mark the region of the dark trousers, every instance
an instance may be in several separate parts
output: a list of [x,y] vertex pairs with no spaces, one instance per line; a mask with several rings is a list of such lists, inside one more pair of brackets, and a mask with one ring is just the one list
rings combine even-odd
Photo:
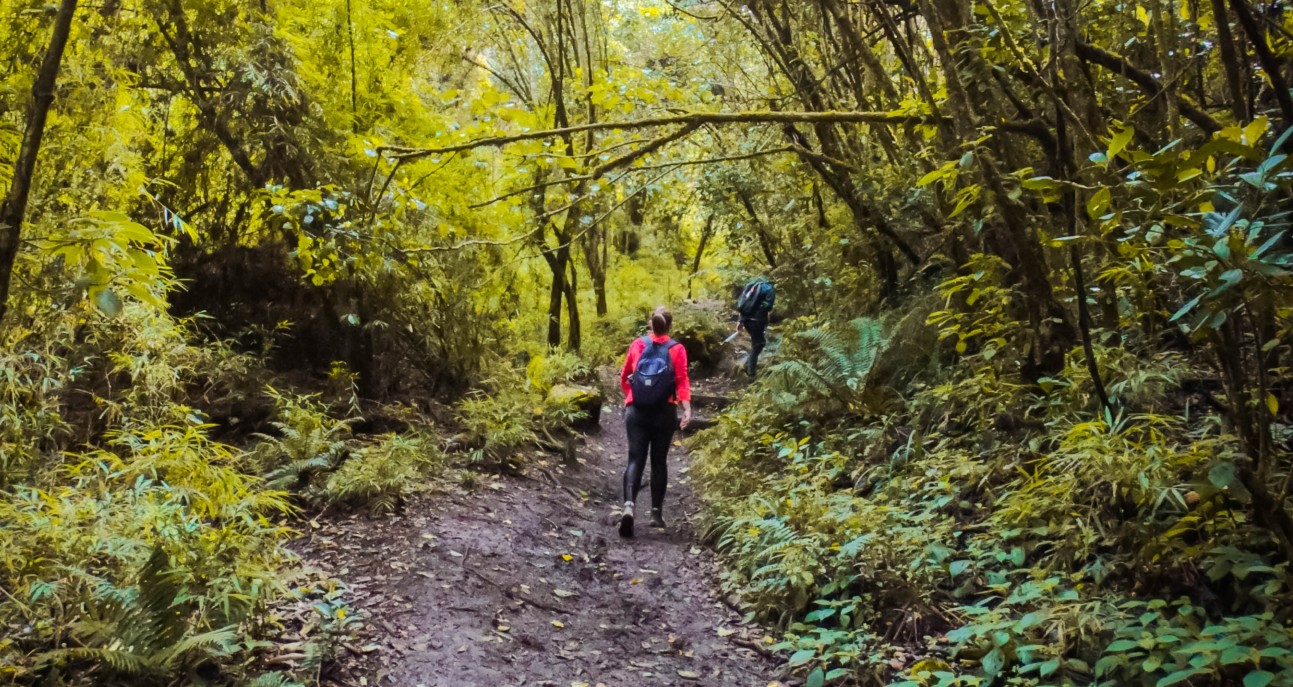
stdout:
[[651,486],[652,508],[658,509],[662,508],[667,482],[667,455],[674,434],[679,424],[676,408],[671,405],[665,408],[649,410],[628,407],[625,417],[629,449],[629,460],[623,479],[625,501],[635,501],[641,486],[643,472],[649,455],[651,463]]
[[768,322],[766,317],[754,317],[740,320],[742,325],[748,333],[751,339],[751,350],[746,363],[747,374],[752,377],[756,374],[758,358],[766,346],[766,330]]

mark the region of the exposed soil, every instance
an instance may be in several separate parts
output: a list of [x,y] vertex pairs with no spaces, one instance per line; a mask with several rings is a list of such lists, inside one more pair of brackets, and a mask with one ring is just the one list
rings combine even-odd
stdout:
[[765,687],[779,673],[761,630],[748,625],[717,595],[715,563],[692,526],[696,504],[689,487],[688,458],[679,445],[670,453],[670,491],[666,501],[667,531],[650,530],[640,518],[636,539],[622,540],[616,530],[621,474],[627,452],[622,409],[609,407],[602,415],[601,432],[588,437],[579,451],[579,464],[563,468],[558,457],[535,457],[523,478],[486,478],[473,490],[448,489],[413,498],[399,517],[373,521],[359,515],[319,527],[301,546],[307,560],[347,579],[367,616],[361,673],[350,671],[345,683],[413,687],[480,685],[721,685]]

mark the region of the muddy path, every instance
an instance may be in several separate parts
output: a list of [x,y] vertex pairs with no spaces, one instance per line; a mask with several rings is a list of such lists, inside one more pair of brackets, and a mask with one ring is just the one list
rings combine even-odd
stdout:
[[636,539],[622,540],[615,529],[621,474],[627,452],[622,409],[610,406],[603,412],[600,432],[588,436],[578,451],[578,465],[563,467],[558,457],[536,457],[520,479],[486,477],[473,490],[448,488],[418,496],[395,518],[375,521],[359,516],[336,519],[322,526],[300,547],[308,562],[342,576],[352,585],[356,603],[367,614],[362,647],[350,647],[363,671],[349,670],[343,684],[418,686],[508,685],[615,686],[686,684],[765,687],[779,672],[761,631],[749,626],[717,595],[715,563],[694,529],[696,502],[691,492],[687,456],[679,445],[672,450],[666,512],[669,528],[662,532],[639,525]]

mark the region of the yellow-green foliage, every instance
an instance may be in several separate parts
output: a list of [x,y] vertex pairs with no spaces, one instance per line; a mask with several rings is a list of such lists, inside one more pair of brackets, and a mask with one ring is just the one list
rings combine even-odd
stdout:
[[[284,523],[291,510],[285,493],[268,488],[252,455],[210,438],[215,430],[187,400],[226,404],[251,387],[252,362],[220,345],[194,346],[190,324],[130,302],[115,320],[76,330],[72,317],[21,338],[24,353],[0,358],[5,384],[0,399],[6,471],[0,499],[0,629],[0,682],[109,685],[169,680],[212,661],[237,663],[247,657],[248,639],[266,635],[267,608],[285,598],[284,574],[294,566],[294,556],[284,545],[291,532]],[[15,451],[24,430],[33,440]]]
[[406,491],[421,479],[440,466],[442,457],[438,449],[428,437],[392,435],[381,436],[377,442],[360,448],[338,469],[329,476],[326,487],[329,496],[339,500],[366,505],[373,513],[383,514],[393,512],[400,504]]
[[534,448],[541,440],[550,445],[555,443],[558,435],[568,432],[570,425],[584,417],[584,412],[577,407],[578,398],[554,399],[540,392],[538,384],[559,383],[588,369],[576,357],[555,353],[551,358],[538,358],[531,366],[528,382],[520,382],[520,371],[501,368],[496,375],[462,401],[458,407],[458,421],[467,431],[466,442],[470,449],[472,462],[491,469],[515,470],[523,464],[522,451]]
[[[208,440],[205,426],[161,426],[114,434],[106,449],[68,457],[56,487],[14,486],[0,501],[0,586],[9,592],[0,606],[0,626],[6,628],[6,639],[0,642],[0,658],[11,678],[23,680],[47,664],[84,664],[104,685],[117,677],[165,674],[235,649],[237,637],[254,629],[255,611],[280,592],[278,570],[291,556],[280,544],[289,532],[274,520],[289,509],[283,494],[265,489],[258,479],[239,471],[241,458],[234,449]],[[76,651],[60,650],[55,646],[74,646]]]
[[347,456],[350,448],[347,442],[351,434],[351,427],[357,419],[336,419],[329,416],[327,408],[313,395],[299,395],[281,392],[269,386],[267,393],[276,403],[279,419],[272,423],[276,433],[272,435],[257,435],[261,441],[252,452],[258,469],[274,488],[289,489],[310,497],[322,485],[314,483],[314,476],[335,470]]
[[585,359],[568,351],[551,350],[532,358],[526,370],[527,384],[540,395],[545,395],[558,385],[586,379],[593,373],[592,369]]
[[[971,684],[1009,671],[1021,675],[1020,685],[1054,684],[1046,676],[1090,676],[1098,662],[1105,684],[1151,684],[1183,670],[1217,674],[1246,642],[1267,648],[1271,670],[1288,669],[1289,629],[1273,611],[1291,595],[1282,580],[1286,564],[1268,558],[1244,533],[1244,515],[1227,502],[1237,442],[1209,418],[1182,422],[1175,385],[1192,371],[1179,355],[1142,355],[1095,346],[1106,384],[1126,411],[1090,416],[1094,392],[1079,349],[1064,370],[1033,388],[1019,382],[1011,361],[997,356],[1002,346],[976,339],[953,364],[907,381],[909,401],[884,415],[839,415],[841,409],[861,410],[860,402],[843,403],[845,392],[866,400],[869,368],[850,365],[849,345],[820,329],[790,334],[782,355],[791,357],[692,442],[710,531],[728,563],[723,584],[742,595],[753,613],[782,627],[792,664],[832,678],[852,677],[871,684],[897,680],[907,687]],[[1240,590],[1246,602],[1205,611],[1177,598],[1194,592],[1191,573]],[[927,645],[932,659],[912,666],[903,682],[887,663],[897,649],[944,634],[951,641]],[[1005,341],[1017,341],[1010,322],[993,330]],[[1188,666],[1176,644],[1201,658]],[[956,657],[970,661],[953,670]]]

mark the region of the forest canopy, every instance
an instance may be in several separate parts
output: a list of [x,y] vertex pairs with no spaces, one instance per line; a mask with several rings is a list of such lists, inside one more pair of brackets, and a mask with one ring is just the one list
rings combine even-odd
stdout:
[[[320,684],[357,621],[339,580],[312,579],[290,547],[295,533],[331,508],[395,513],[418,486],[450,474],[525,474],[535,447],[567,446],[587,408],[553,391],[571,385],[593,390],[658,303],[671,304],[697,370],[724,376],[734,289],[758,274],[777,283],[779,320],[764,375],[740,386],[735,403],[690,440],[707,539],[723,560],[722,588],[781,639],[770,649],[807,685],[1293,685],[1293,397],[1286,381],[1293,350],[1293,161],[1293,15],[1283,2],[1260,0],[526,0],[414,3],[397,0],[61,0],[46,4],[0,0],[0,684]],[[314,636],[290,671],[267,660],[295,622]]]

